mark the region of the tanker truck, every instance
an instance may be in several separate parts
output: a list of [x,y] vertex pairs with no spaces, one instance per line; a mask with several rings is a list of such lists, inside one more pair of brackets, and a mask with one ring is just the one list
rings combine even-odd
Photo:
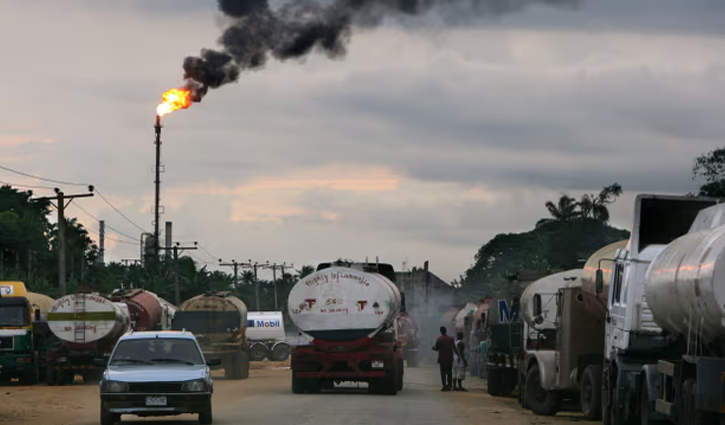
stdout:
[[274,361],[284,361],[289,357],[291,349],[286,340],[286,336],[283,319],[282,312],[249,312],[247,319],[247,337],[249,341],[250,349],[250,356],[252,361],[261,361],[267,358]]
[[47,319],[50,330],[57,339],[57,344],[48,348],[46,358],[46,380],[48,385],[72,384],[76,375],[81,375],[85,383],[99,381],[105,368],[105,364],[117,340],[130,329],[129,309],[125,303],[114,302],[96,293],[79,293],[64,296],[55,301],[48,312]]
[[171,303],[159,297],[155,293],[142,289],[121,289],[113,292],[108,298],[113,301],[125,303],[129,309],[131,329],[135,331],[168,330],[172,328],[172,320],[175,313],[176,309]]
[[315,393],[323,389],[333,389],[336,384],[343,382],[367,382],[369,393],[394,395],[403,388],[403,353],[397,336],[396,321],[401,311],[401,295],[395,283],[395,273],[391,264],[339,262],[319,264],[316,271],[297,282],[289,293],[288,306],[291,319],[301,332],[311,340],[310,344],[294,346],[291,354],[292,393]]
[[493,298],[488,308],[488,313],[484,319],[484,332],[486,336],[486,350],[483,361],[487,377],[487,392],[494,396],[509,396],[517,387],[521,354],[523,349],[523,324],[519,314],[520,304],[519,299],[515,298],[510,301],[502,298]]
[[[603,375],[603,421],[608,425],[661,423],[703,425],[725,423],[725,288],[723,284],[725,265],[725,205],[716,205],[716,200],[708,198],[640,195],[636,198],[633,230],[628,245],[613,256],[613,266],[608,293]],[[604,272],[598,270],[595,285],[597,293],[604,294]]]
[[182,303],[176,311],[173,322],[173,329],[190,331],[195,335],[207,360],[221,361],[220,365],[212,368],[224,367],[226,379],[248,379],[250,357],[246,331],[247,327],[247,308],[244,302],[227,291],[212,291],[193,297]]
[[46,321],[47,312],[54,300],[44,295],[27,291],[23,282],[0,282],[0,382],[8,382],[14,378],[18,378],[22,384],[31,384],[44,380],[45,350],[45,342],[49,334]]

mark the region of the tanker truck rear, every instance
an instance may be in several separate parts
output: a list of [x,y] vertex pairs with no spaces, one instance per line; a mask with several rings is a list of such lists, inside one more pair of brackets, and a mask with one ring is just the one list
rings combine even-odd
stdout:
[[167,301],[159,297],[155,293],[142,289],[121,289],[113,292],[108,298],[115,302],[122,302],[126,304],[128,308],[130,316],[131,329],[135,331],[168,330],[171,329],[173,316],[175,314],[176,308]]
[[[725,423],[725,274],[725,205],[717,205],[715,200],[706,198],[641,195],[636,198],[633,231],[628,245],[614,256],[608,295],[603,375],[603,418],[606,425],[665,423],[703,425]],[[598,273],[596,284],[597,292],[604,293],[604,273]]]
[[173,320],[173,329],[191,331],[196,337],[207,360],[220,360],[227,379],[245,379],[249,377],[249,367],[250,357],[246,331],[247,327],[247,308],[244,302],[227,291],[210,291],[204,294],[191,298],[182,303],[176,311]]
[[57,344],[48,348],[46,358],[46,378],[48,385],[72,384],[75,375],[81,375],[85,382],[99,381],[105,368],[105,363],[118,339],[130,329],[129,310],[125,303],[114,302],[98,294],[81,293],[63,296],[54,302],[47,316],[48,326],[57,339]]
[[297,282],[289,294],[288,306],[291,319],[301,332],[312,339],[310,344],[293,347],[291,359],[292,379],[292,392],[297,393],[308,392],[313,393],[334,388],[335,384],[343,382],[366,382],[371,393],[394,395],[403,388],[403,351],[399,343],[396,324],[401,308],[401,294],[394,283],[395,275],[392,265],[379,263],[350,263],[336,262],[318,264],[317,271]]

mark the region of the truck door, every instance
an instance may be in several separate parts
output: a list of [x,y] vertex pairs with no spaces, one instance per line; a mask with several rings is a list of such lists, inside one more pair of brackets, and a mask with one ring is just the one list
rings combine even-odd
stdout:
[[606,330],[607,346],[607,353],[614,347],[624,348],[625,341],[624,334],[625,323],[627,303],[625,294],[624,275],[626,264],[626,259],[623,253],[617,255],[617,260],[614,262],[609,291],[608,304],[609,304]]

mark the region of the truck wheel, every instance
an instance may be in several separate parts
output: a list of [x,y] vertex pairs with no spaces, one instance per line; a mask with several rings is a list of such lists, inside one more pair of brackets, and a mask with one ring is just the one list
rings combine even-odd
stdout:
[[527,374],[525,386],[526,402],[532,412],[539,415],[552,416],[556,414],[559,408],[559,395],[554,392],[544,390],[541,386],[539,368],[538,363],[530,368]]
[[267,358],[269,354],[269,350],[265,345],[261,343],[257,343],[250,347],[250,357],[251,361],[261,361]]
[[271,359],[274,361],[285,361],[289,357],[291,350],[290,346],[285,343],[277,343],[273,348],[271,354]]
[[495,396],[499,396],[501,393],[501,382],[502,376],[501,369],[497,368],[489,369],[487,380],[487,391],[489,395]]
[[202,425],[211,425],[213,422],[213,417],[211,401],[208,401],[205,406],[203,411],[199,413],[199,424]]
[[291,380],[292,392],[295,394],[300,394],[304,392],[304,382],[302,379],[298,378],[296,373],[294,372],[293,371]]
[[38,381],[38,372],[35,368],[34,370],[27,372],[20,376],[19,380],[22,386],[23,385],[33,385],[37,383]]
[[72,371],[64,371],[62,375],[62,380],[61,385],[71,385],[74,383],[75,377],[75,373]]
[[120,421],[120,415],[111,413],[104,403],[102,403],[101,408],[100,415],[100,419],[101,425],[113,425]]
[[58,385],[57,379],[56,372],[52,366],[48,365],[46,368],[46,384],[49,386],[53,386]]
[[397,365],[395,373],[396,379],[396,387],[397,391],[402,391],[404,386],[404,364],[403,360],[397,360],[396,363]]
[[242,351],[239,357],[240,370],[239,375],[239,379],[245,379],[249,378],[250,370],[250,364],[249,355],[247,351]]
[[513,392],[517,385],[517,380],[518,374],[517,370],[513,369],[503,369],[500,373],[500,381],[501,385],[500,390],[500,396],[509,396]]
[[585,368],[583,373],[580,385],[580,399],[582,412],[586,418],[593,421],[597,420],[601,417],[602,383],[602,370],[601,366],[595,365],[590,365]]

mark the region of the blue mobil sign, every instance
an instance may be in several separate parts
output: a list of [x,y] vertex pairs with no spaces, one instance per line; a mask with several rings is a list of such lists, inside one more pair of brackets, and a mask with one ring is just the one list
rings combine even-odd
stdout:
[[513,321],[518,320],[518,311],[512,311],[509,306],[508,302],[505,300],[498,300],[499,323],[507,323]]
[[279,320],[255,320],[251,319],[247,321],[247,328],[278,328],[282,326]]

